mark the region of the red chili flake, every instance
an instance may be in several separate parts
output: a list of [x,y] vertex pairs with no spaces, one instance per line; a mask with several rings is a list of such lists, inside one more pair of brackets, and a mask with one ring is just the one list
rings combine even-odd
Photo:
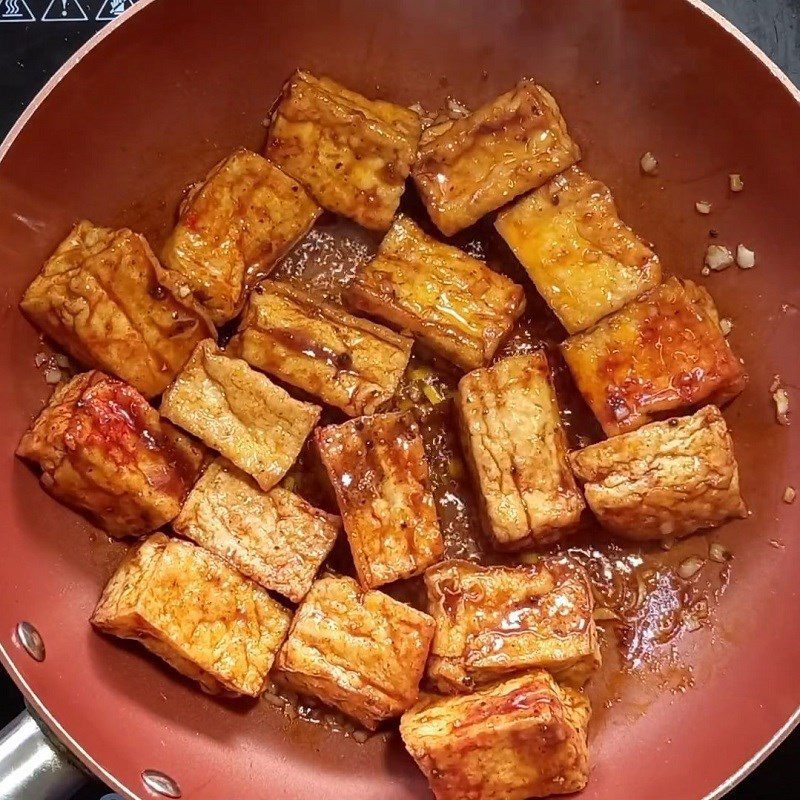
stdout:
[[189,211],[186,215],[184,219],[184,224],[192,230],[198,230],[198,214],[194,211]]

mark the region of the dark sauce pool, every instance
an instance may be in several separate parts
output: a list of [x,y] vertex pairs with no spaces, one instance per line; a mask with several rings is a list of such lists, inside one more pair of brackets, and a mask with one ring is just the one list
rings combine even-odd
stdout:
[[[419,422],[425,443],[434,494],[445,543],[445,556],[487,563],[532,563],[542,555],[563,554],[584,565],[591,579],[596,602],[596,616],[603,642],[604,667],[587,687],[597,715],[621,699],[623,685],[637,683],[640,709],[665,690],[685,691],[694,683],[691,668],[679,662],[674,647],[676,639],[706,625],[716,602],[729,580],[730,562],[719,564],[708,560],[708,539],[699,535],[671,546],[639,545],[609,538],[587,513],[580,530],[556,546],[536,552],[501,554],[492,550],[481,533],[475,496],[469,482],[456,430],[452,397],[461,373],[417,347],[390,410],[412,410]],[[579,394],[557,348],[567,333],[535,290],[521,266],[494,229],[491,216],[449,241],[527,288],[527,310],[494,360],[544,347],[548,355],[570,448],[579,448],[603,438],[600,427]],[[308,235],[269,276],[313,290],[338,303],[357,266],[373,256],[381,237],[346,221],[325,215]],[[290,717],[304,719],[363,740],[366,735],[345,718],[274,687],[266,698]],[[322,508],[337,510],[313,450],[308,444],[286,480],[291,488]],[[421,577],[381,588],[401,600],[425,610],[425,594]],[[405,193],[401,209],[430,233],[435,233],[413,190]],[[346,541],[342,536],[326,565],[339,572],[354,574]],[[703,560],[703,568],[690,578],[681,578],[678,566],[689,557]],[[337,410],[325,409],[322,424],[345,421]]]

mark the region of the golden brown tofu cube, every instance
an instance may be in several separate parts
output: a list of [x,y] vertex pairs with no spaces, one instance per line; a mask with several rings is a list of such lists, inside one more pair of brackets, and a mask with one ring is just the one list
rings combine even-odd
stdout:
[[353,307],[368,314],[380,317],[396,326],[409,331],[431,349],[465,370],[477,368],[488,363],[526,307],[523,288],[457,248],[439,242],[425,234],[410,218],[400,215],[383,241],[375,258],[357,269],[355,280],[346,291],[345,299]]
[[474,370],[461,379],[456,399],[462,443],[481,506],[484,531],[499,549],[514,550],[556,540],[577,526],[584,504],[567,460],[567,444],[545,354],[540,351],[527,356],[508,357],[485,369]]
[[326,77],[319,78],[299,70],[290,78],[272,115],[266,151],[267,157],[304,185],[320,205],[333,212],[350,218],[366,228],[384,230],[388,228],[397,209],[416,151],[421,131],[420,116],[407,108],[383,101],[367,99]]
[[661,279],[661,265],[654,252],[620,219],[611,193],[606,186],[577,167],[571,167],[497,216],[495,226],[527,271],[538,290],[569,333],[576,333],[592,325],[658,284]]
[[740,493],[738,469],[728,428],[718,408],[708,405],[691,416],[651,423],[633,431],[587,447],[570,455],[575,474],[584,486],[587,502],[602,525],[615,534],[632,540],[645,540],[687,536],[701,529],[718,526],[728,519],[746,517],[746,508]]
[[276,654],[288,631],[291,615],[262,588],[241,575],[216,556],[191,543],[155,534],[128,555],[108,583],[90,620],[101,631],[123,638],[136,640],[211,693],[228,692],[256,697],[262,693]]
[[373,729],[383,720],[398,716],[415,702],[434,628],[433,620],[427,615],[378,591],[362,591],[351,578],[328,575],[315,582],[294,617],[287,641],[279,652],[276,663],[279,676],[293,689],[302,694],[313,696],[353,717],[367,728]]
[[199,341],[214,334],[213,328],[191,299],[171,290],[170,276],[161,268],[144,238],[127,229],[115,230],[98,227],[86,220],[77,224],[49,259],[24,294],[19,306],[31,321],[81,363],[118,376],[149,397],[160,394],[183,366]]
[[460,560],[446,561],[425,572],[429,612],[436,622],[436,631],[428,667],[429,676],[438,690],[447,693],[470,692],[475,686],[536,667],[548,670],[562,682],[579,688],[600,665],[599,641],[593,616],[594,604],[588,576],[581,566],[569,559],[542,558],[537,564],[513,567],[498,566],[486,567]]
[[365,588],[372,588],[420,573],[441,558],[443,544],[432,494],[429,485],[429,473],[419,429],[409,414],[389,413],[355,419],[342,424],[316,429],[315,436],[321,458],[334,489],[360,582]]
[[581,392],[609,437],[633,429],[655,419],[702,404],[723,404],[739,394],[746,384],[747,376],[739,359],[735,356],[719,328],[719,318],[712,299],[706,290],[690,281],[671,278],[587,331],[568,338],[561,346],[564,357]]
[[406,747],[428,780],[436,800],[516,800],[577,792],[586,785],[588,777],[587,727],[590,714],[589,701],[582,692],[558,685],[545,671],[535,670],[524,675],[483,689],[471,695],[445,698],[428,695],[401,717],[400,732]]
[[202,182],[193,189],[181,206],[178,223],[162,249],[162,261],[184,292],[189,291],[206,310],[215,324],[220,325],[237,315],[244,303],[246,291],[254,275],[266,275],[280,258],[312,227],[321,210],[300,185],[265,158],[241,147],[213,168]]
[[263,281],[255,289],[250,298],[237,335],[229,348],[253,366],[318,397],[324,402],[339,408],[351,416],[371,414],[393,397],[410,357],[413,341],[375,323],[356,317],[308,292],[279,282]]
[[318,406],[293,399],[286,391],[272,383],[266,376],[254,370],[243,360],[229,357],[221,353],[212,341],[206,340],[198,345],[189,362],[164,395],[161,408],[162,414],[224,456],[253,477],[265,491],[273,487],[286,473],[295,461],[305,440],[318,420],[321,410]]
[[36,462],[42,470],[41,483],[53,496],[72,507],[87,513],[107,532],[118,537],[147,533],[165,524],[176,516],[199,471],[204,455],[202,449],[164,420],[134,388],[95,370],[77,376],[57,389],[18,446],[16,455]]
[[250,477],[223,459],[217,459],[207,469],[190,493],[179,515],[172,524],[175,531],[224,559],[245,576],[295,602],[299,602],[308,591],[321,564],[331,550],[341,524],[337,517],[315,508],[302,498],[283,488],[275,487],[266,492],[260,489]]
[[414,180],[432,220],[445,235],[449,236],[471,225],[488,213],[511,201],[517,196],[537,187],[578,160],[581,154],[578,145],[570,138],[566,124],[554,99],[547,91],[530,80],[523,80],[513,89],[480,108],[468,116],[442,128],[443,132],[436,136],[425,136],[412,172]]

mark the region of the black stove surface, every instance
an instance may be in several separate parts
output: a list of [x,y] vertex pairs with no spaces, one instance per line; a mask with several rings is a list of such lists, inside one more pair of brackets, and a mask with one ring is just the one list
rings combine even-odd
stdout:
[[[4,136],[28,103],[59,66],[95,32],[134,4],[137,0],[0,0],[0,139]],[[709,4],[725,16],[772,58],[796,84],[800,85],[800,0],[708,0]],[[800,730],[798,730],[750,776],[728,795],[729,800],[780,800],[796,795],[796,785],[800,775]],[[10,720],[24,707],[21,696],[8,676],[0,668],[0,727]],[[109,790],[96,780],[76,795],[76,800],[96,800],[107,797]],[[646,798],[619,798],[619,800],[646,800]],[[700,800],[693,798],[675,798],[675,800]]]

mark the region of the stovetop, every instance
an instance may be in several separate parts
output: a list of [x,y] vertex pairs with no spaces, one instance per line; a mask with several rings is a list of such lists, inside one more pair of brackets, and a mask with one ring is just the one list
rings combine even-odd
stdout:
[[[2,138],[36,93],[62,63],[95,32],[132,6],[137,0],[0,0],[0,138]],[[729,19],[775,61],[796,84],[800,85],[800,0],[708,0],[709,4]],[[729,800],[773,800],[793,796],[800,773],[800,730],[798,730],[761,766],[728,796]],[[4,671],[0,670],[0,726],[12,719],[23,707],[22,697]],[[95,780],[77,795],[75,800],[99,800],[110,796],[107,788]],[[642,798],[621,798],[618,800],[647,800]],[[696,800],[690,797],[675,800]],[[219,0],[233,3],[237,0]]]

